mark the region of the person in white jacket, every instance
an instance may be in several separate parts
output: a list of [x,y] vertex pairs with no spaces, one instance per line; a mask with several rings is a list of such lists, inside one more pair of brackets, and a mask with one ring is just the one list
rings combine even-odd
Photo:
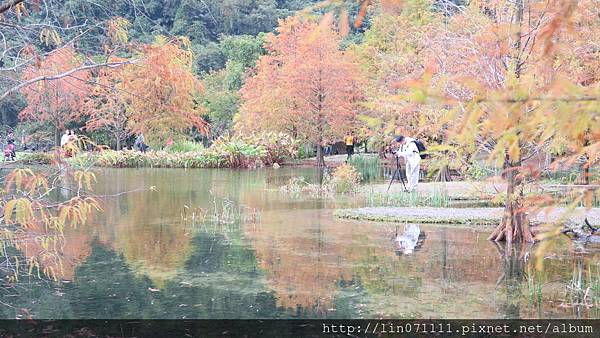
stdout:
[[70,130],[67,129],[63,135],[62,135],[60,143],[60,146],[63,147],[68,143],[69,143],[71,134],[70,135]]
[[420,177],[420,163],[421,159],[417,145],[415,143],[413,138],[405,137],[401,135],[396,137],[396,142],[400,143],[400,146],[396,153],[396,156],[405,158],[407,183],[406,189],[410,192],[415,191]]

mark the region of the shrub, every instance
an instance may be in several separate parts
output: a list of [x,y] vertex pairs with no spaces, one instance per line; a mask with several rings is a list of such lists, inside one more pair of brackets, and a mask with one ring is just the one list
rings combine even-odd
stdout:
[[[206,149],[197,144],[189,142],[183,142],[167,151],[161,150],[151,150],[144,153],[133,150],[126,150],[118,151],[107,149],[99,151],[84,153],[79,153],[68,161],[75,166],[126,167],[184,168],[218,168],[222,167],[237,168],[256,168],[265,164],[270,165],[283,162],[284,158],[295,156],[295,142],[288,135],[280,133],[264,133],[262,134],[239,135],[235,137],[225,136],[216,140],[210,148]],[[35,153],[24,159],[25,163],[49,163],[52,158],[52,154]],[[195,149],[190,151],[183,151],[187,149]]]
[[381,135],[377,135],[370,137],[367,142],[367,147],[370,151],[378,153],[381,149],[387,145],[385,138]]
[[17,152],[17,156],[16,160],[21,163],[28,165],[39,164],[43,164],[47,165],[52,163],[54,156],[54,152],[30,152],[32,153],[26,152]]
[[215,155],[208,152],[199,152],[171,153],[164,151],[149,151],[145,153],[129,150],[120,151],[106,150],[99,153],[91,155],[94,165],[105,167],[144,167],[167,168],[215,168],[223,166],[223,160]]
[[246,168],[262,166],[261,158],[266,154],[266,150],[260,145],[249,144],[240,138],[235,138],[228,136],[224,136],[215,141],[209,150],[209,152],[224,159],[226,166],[232,168]]
[[474,163],[468,167],[465,174],[467,178],[471,180],[478,181],[486,179],[497,175],[501,172],[497,168],[481,165],[477,163]]
[[234,137],[229,135],[221,137],[213,143],[209,151],[224,157],[227,166],[232,168],[255,167],[277,163],[281,164],[285,158],[292,158],[296,156],[296,142],[288,135],[284,133],[264,132],[265,133],[239,134]]
[[242,136],[246,143],[261,145],[265,151],[262,157],[263,162],[268,165],[271,165],[275,163],[282,164],[285,158],[293,158],[297,156],[297,143],[290,135],[283,133],[266,132],[259,134],[252,134],[246,137]]
[[311,158],[315,156],[316,156],[315,148],[314,150],[312,146],[305,145],[307,144],[298,143],[295,148],[296,158],[303,159]]
[[334,170],[333,176],[330,183],[336,193],[344,193],[355,192],[361,180],[361,176],[359,172],[352,166],[348,164],[343,164]]
[[204,146],[200,143],[193,142],[189,141],[176,141],[167,149],[166,150],[171,153],[179,153],[198,152],[204,150]]

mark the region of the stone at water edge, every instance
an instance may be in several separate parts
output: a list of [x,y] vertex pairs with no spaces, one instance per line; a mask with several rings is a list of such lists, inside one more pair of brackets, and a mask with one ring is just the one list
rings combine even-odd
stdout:
[[273,166],[274,169],[279,169],[280,167],[280,165],[278,163],[274,163]]

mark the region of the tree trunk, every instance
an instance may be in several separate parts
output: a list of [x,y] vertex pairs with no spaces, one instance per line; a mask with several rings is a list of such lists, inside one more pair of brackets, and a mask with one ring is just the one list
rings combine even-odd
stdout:
[[58,127],[54,127],[54,138],[55,146],[60,147],[61,139],[60,131]]
[[[590,183],[590,178],[591,174],[590,167],[590,162],[589,164],[590,157],[588,153],[584,153],[583,156],[585,160],[583,164],[581,165],[580,178],[580,183],[584,185],[589,185]],[[585,135],[585,138],[583,144],[584,147],[588,147],[590,144],[588,137],[590,133],[588,131]]]
[[529,225],[528,217],[523,205],[524,196],[523,191],[523,184],[519,169],[520,163],[515,164],[511,163],[505,167],[507,185],[506,198],[506,204],[503,217],[500,224],[488,239],[498,242],[504,240],[509,244],[513,242],[534,242],[534,238]]
[[452,181],[450,170],[448,167],[449,166],[443,166],[438,172],[435,178],[435,181],[438,182],[447,182]]
[[589,185],[590,183],[590,174],[591,176],[590,168],[586,160],[586,163],[582,166],[581,175],[581,183],[584,185]]
[[[590,179],[591,173],[589,160],[590,160],[589,154],[585,154],[585,163],[582,164],[581,171],[580,176],[581,174],[581,185],[590,185]],[[584,194],[583,198],[585,208],[591,208],[593,201],[594,190],[587,187],[586,188],[583,193]],[[586,141],[585,146],[589,145]]]
[[[505,177],[507,182],[506,203],[502,220],[500,224],[488,239],[496,242],[505,240],[509,246],[514,242],[534,242],[534,238],[529,225],[529,221],[523,203],[524,198],[523,189],[523,180],[520,174],[521,162],[521,158],[511,159],[507,153],[504,163]],[[521,56],[522,21],[523,23],[524,5],[523,0],[515,0],[515,6],[514,21],[515,31],[512,44],[512,51],[514,70],[514,75],[520,79],[522,63]],[[520,109],[526,109],[525,107]]]
[[116,138],[116,149],[117,151],[121,150],[121,139],[118,135]]
[[385,159],[386,157],[386,146],[384,145],[379,148],[378,155],[380,159]]
[[324,157],[323,148],[321,144],[317,144],[316,162],[318,167],[324,167],[325,165]]
[[521,49],[522,45],[521,41],[522,37],[522,30],[521,26],[523,21],[524,7],[523,0],[515,0],[515,16],[514,23],[516,27],[513,45],[513,57],[514,71],[517,78],[520,78],[521,72],[522,64],[520,59],[522,50]]

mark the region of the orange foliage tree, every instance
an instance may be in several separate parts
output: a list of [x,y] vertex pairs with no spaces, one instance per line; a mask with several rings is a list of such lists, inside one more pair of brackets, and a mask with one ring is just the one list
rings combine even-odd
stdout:
[[[431,101],[441,102],[452,108],[442,122],[449,127],[447,149],[461,158],[484,158],[504,169],[502,177],[506,185],[506,202],[504,219],[489,239],[510,242],[536,240],[528,222],[534,214],[557,204],[567,205],[566,212],[581,204],[590,205],[592,193],[588,188],[566,198],[537,194],[544,173],[562,168],[580,166],[585,169],[598,164],[600,146],[598,96],[599,92],[597,48],[591,37],[600,33],[600,24],[597,19],[600,10],[594,1],[565,2],[559,1],[517,1],[506,1],[473,3],[464,10],[433,29],[428,36],[432,67],[425,73],[424,80],[412,88],[413,97],[421,104]],[[550,165],[531,160],[541,157],[551,161]]]
[[26,69],[23,74],[23,80],[42,79],[24,87],[21,91],[27,101],[27,106],[19,115],[22,120],[32,120],[49,123],[53,127],[56,145],[60,145],[60,133],[64,128],[65,124],[75,119],[81,108],[84,97],[90,89],[88,82],[90,75],[88,70],[77,71],[68,76],[48,81],[42,80],[46,77],[50,77],[79,67],[82,63],[71,46],[56,50],[44,59]]
[[150,140],[162,141],[174,135],[180,135],[190,131],[194,127],[207,133],[208,127],[202,116],[204,111],[197,99],[198,93],[202,90],[200,81],[195,75],[192,68],[193,58],[189,40],[185,38],[169,39],[159,36],[154,43],[143,47],[143,54],[140,62],[126,67],[124,71],[124,94],[128,97],[127,108],[129,115],[129,128],[135,132],[147,132]]
[[86,122],[86,129],[90,131],[101,130],[105,130],[112,134],[116,142],[117,151],[121,149],[121,142],[129,135],[127,101],[128,95],[122,90],[125,81],[123,68],[112,69],[104,68],[98,70],[94,86],[86,99],[83,107],[82,114],[88,118]]
[[254,76],[247,80],[241,91],[243,102],[236,123],[236,129],[285,131],[296,137],[317,145],[317,161],[320,166],[324,164],[322,149],[325,139],[341,138],[349,129],[354,128],[360,97],[360,71],[357,67],[351,52],[339,50],[340,37],[332,28],[331,20],[316,23],[295,18],[291,18],[280,22],[277,35],[272,34],[267,37],[267,54],[259,59]]
[[[367,112],[359,118],[365,121],[372,136],[373,143],[379,147],[381,152],[391,143],[392,136],[402,134],[420,138],[426,142],[430,150],[435,151],[434,144],[443,139],[444,129],[436,125],[446,108],[443,103],[435,102],[419,103],[415,101],[411,91],[412,84],[422,78],[428,61],[432,53],[432,49],[429,45],[431,28],[441,24],[443,17],[431,11],[432,2],[425,0],[414,0],[402,6],[393,2],[382,2],[375,6],[376,15],[372,18],[370,30],[366,31],[362,42],[352,47],[358,56],[367,79],[365,105]],[[437,158],[428,164],[428,170],[437,169],[441,180],[449,179],[448,172],[443,169],[449,165]],[[441,84],[440,78],[435,80]]]

